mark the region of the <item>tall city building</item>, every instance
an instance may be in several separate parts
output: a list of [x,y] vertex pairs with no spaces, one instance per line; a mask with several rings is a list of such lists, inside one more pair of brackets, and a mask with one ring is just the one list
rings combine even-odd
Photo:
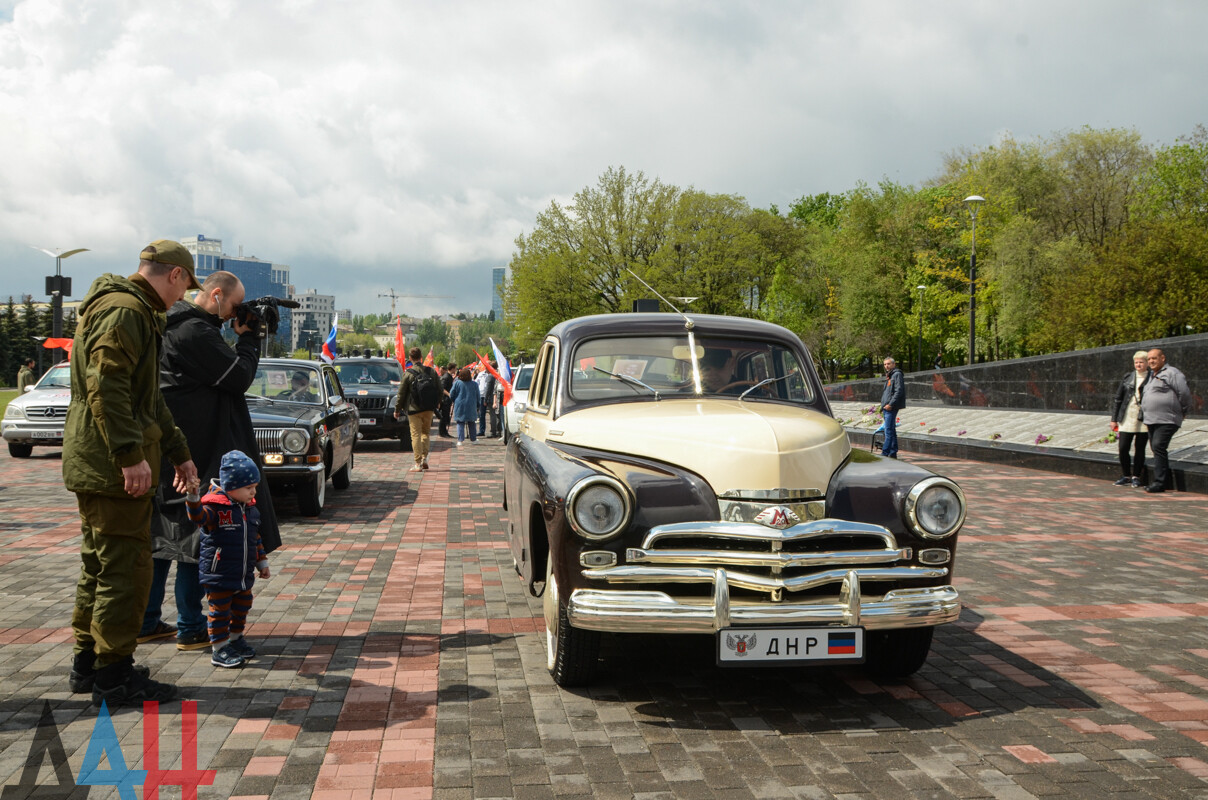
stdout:
[[506,268],[494,268],[492,271],[492,310],[495,321],[503,321],[503,304],[502,291],[506,272]]
[[[286,265],[276,264],[253,257],[243,257],[242,248],[236,257],[223,253],[222,240],[200,235],[182,238],[180,242],[194,257],[197,277],[200,281],[213,272],[221,270],[230,272],[238,277],[244,285],[246,301],[266,296],[288,299],[290,290],[290,268]],[[277,340],[288,349],[295,339],[291,309],[281,308],[277,334]]]
[[307,289],[304,293],[294,294],[292,298],[301,305],[298,309],[293,310],[294,334],[292,350],[307,347],[309,337],[312,350],[321,349],[321,343],[326,337],[331,327],[335,311],[335,296],[318,294],[315,289]]

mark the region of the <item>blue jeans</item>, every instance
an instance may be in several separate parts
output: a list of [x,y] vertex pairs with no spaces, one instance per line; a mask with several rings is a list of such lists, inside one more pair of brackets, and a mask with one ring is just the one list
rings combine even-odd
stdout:
[[896,457],[898,452],[898,442],[896,428],[896,410],[886,410],[882,409],[882,413],[884,424],[884,433],[885,437],[881,455],[885,456]]
[[[204,594],[200,584],[197,563],[176,562],[176,576],[174,586],[175,600],[178,612],[177,637],[206,632],[206,618],[203,608]],[[168,572],[174,562],[164,559],[153,559],[153,578],[147,606],[139,636],[150,634],[160,622]]]
[[458,421],[456,424],[457,428],[457,439],[459,443],[465,440],[467,431],[468,431],[470,441],[475,442],[477,437],[475,431],[475,423],[471,421],[467,423]]

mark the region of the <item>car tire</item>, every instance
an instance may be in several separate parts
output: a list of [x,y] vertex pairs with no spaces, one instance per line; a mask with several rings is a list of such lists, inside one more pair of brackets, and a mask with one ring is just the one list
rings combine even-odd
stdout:
[[33,446],[28,444],[10,443],[8,445],[8,449],[11,457],[16,458],[28,458],[32,455]]
[[338,491],[347,490],[351,483],[351,472],[354,466],[354,461],[355,455],[350,452],[348,462],[339,470],[332,475],[332,484],[334,489]]
[[875,677],[886,680],[899,680],[911,676],[923,666],[929,654],[935,627],[924,627],[895,630],[868,632],[865,644],[866,651],[865,668]]
[[584,686],[590,682],[594,674],[599,652],[600,632],[573,628],[567,621],[566,605],[562,600],[552,568],[552,553],[546,559],[546,579],[543,602],[546,631],[547,666],[555,683],[562,687]]
[[325,505],[326,475],[321,472],[315,479],[298,487],[298,500],[299,510],[302,515],[315,518],[321,514]]

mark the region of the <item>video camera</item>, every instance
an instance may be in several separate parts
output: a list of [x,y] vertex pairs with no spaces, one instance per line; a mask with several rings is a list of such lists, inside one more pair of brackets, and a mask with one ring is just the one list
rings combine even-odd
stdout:
[[268,335],[275,335],[280,321],[279,307],[294,309],[301,307],[299,302],[270,296],[265,296],[253,300],[247,301],[236,306],[235,311],[236,318],[239,324],[248,328],[263,340]]

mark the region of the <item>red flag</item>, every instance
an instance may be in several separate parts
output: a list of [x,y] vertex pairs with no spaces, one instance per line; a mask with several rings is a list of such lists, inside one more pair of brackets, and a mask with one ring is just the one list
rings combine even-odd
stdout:
[[423,366],[433,367],[435,364],[433,349],[434,346],[430,346],[429,352],[423,361]]
[[495,368],[491,367],[489,362],[480,354],[474,349],[475,354],[478,358],[480,363],[503,387],[503,402],[505,405],[510,402],[512,388],[511,383],[502,377]]
[[395,346],[396,348],[395,357],[405,369],[406,368],[405,353],[405,342],[401,326],[401,317],[396,317],[396,329]]
[[49,349],[63,349],[69,360],[73,342],[73,338],[47,338],[43,343],[43,347]]

